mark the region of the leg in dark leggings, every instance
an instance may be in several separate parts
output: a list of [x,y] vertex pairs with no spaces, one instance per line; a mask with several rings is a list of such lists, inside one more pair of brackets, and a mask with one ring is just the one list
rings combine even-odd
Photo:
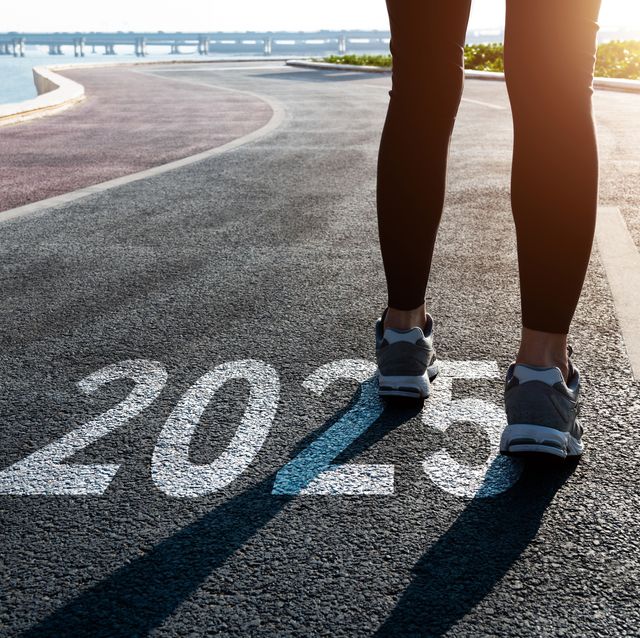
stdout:
[[391,34],[390,48],[393,58],[392,87],[378,155],[377,180],[377,208],[380,243],[388,290],[388,305],[399,310],[411,310],[423,304],[435,240],[444,202],[448,148],[462,92],[464,74],[463,51],[471,0],[387,0]]
[[505,36],[505,71],[514,124],[514,147],[511,188],[511,198],[517,236],[523,325],[532,330],[567,334],[582,289],[593,241],[598,195],[598,156],[591,100],[600,0],[508,0]]

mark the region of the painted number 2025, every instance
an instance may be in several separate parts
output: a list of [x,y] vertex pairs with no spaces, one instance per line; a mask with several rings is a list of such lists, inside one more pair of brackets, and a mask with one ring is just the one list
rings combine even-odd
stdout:
[[[247,359],[221,364],[198,379],[179,401],[161,430],[152,456],[151,473],[155,486],[170,497],[198,497],[213,493],[232,483],[254,460],[263,446],[276,415],[280,389],[279,376],[273,367],[259,360]],[[0,495],[102,495],[120,468],[115,464],[68,464],[65,460],[137,416],[157,398],[167,382],[167,374],[161,363],[145,360],[129,360],[107,366],[77,383],[81,391],[89,395],[105,384],[122,379],[134,381],[134,388],[120,404],[0,472]],[[323,365],[303,381],[304,388],[318,396],[338,380],[356,380],[362,391],[351,409],[276,474],[272,493],[278,495],[389,495],[394,493],[394,465],[334,464],[334,459],[368,429],[382,414],[384,406],[377,394],[374,364],[363,359],[345,359]],[[504,412],[493,403],[476,399],[452,399],[452,383],[454,379],[498,378],[496,361],[441,361],[441,372],[421,413],[422,423],[443,433],[454,423],[462,421],[474,424],[485,432],[491,445],[491,453],[482,465],[473,466],[456,462],[445,449],[438,450],[422,462],[424,473],[439,487],[454,495],[471,498],[494,496],[510,488],[519,478],[521,466],[498,454],[499,435],[506,424]],[[210,464],[194,464],[189,459],[189,449],[192,437],[205,410],[218,390],[231,379],[244,379],[251,385],[248,403],[238,428],[225,450]]]

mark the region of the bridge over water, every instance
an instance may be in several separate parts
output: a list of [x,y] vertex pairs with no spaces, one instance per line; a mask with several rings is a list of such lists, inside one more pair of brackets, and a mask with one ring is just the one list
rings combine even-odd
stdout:
[[76,57],[84,56],[86,47],[91,47],[93,51],[103,47],[105,55],[115,55],[117,45],[131,45],[138,56],[146,56],[151,47],[169,47],[171,53],[178,54],[181,47],[195,47],[198,53],[202,55],[227,51],[269,54],[275,52],[281,53],[297,48],[325,50],[335,48],[336,52],[343,53],[349,48],[357,49],[358,45],[365,44],[369,48],[387,48],[390,35],[388,31],[284,32],[216,32],[200,33],[172,32],[58,33],[12,33],[0,34],[0,54],[24,56],[26,45],[48,46],[50,55],[62,55],[62,46],[72,46]]
[[[379,51],[387,54],[390,35],[389,30],[352,30],[334,31],[323,30],[314,32],[291,32],[287,31],[251,32],[126,32],[104,33],[93,32],[81,33],[0,33],[0,54],[19,56],[25,56],[26,47],[32,45],[47,46],[51,55],[62,55],[62,46],[71,46],[76,57],[83,57],[88,46],[93,52],[102,48],[105,55],[116,55],[116,46],[123,45],[133,46],[136,56],[146,56],[152,47],[168,47],[173,55],[180,53],[181,47],[195,47],[200,55],[229,52],[253,54],[260,53],[267,55],[274,53],[280,54],[304,52],[309,53],[333,50],[338,54],[363,51]],[[503,33],[499,30],[469,31],[467,41],[501,41]]]

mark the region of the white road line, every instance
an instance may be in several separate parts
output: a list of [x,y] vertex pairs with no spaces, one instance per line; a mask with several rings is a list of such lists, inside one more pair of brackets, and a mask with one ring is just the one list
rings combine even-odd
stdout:
[[471,103],[498,110],[507,110],[507,107],[505,107],[498,105],[478,100],[467,98],[462,98],[462,101],[465,102]]
[[[497,110],[507,110],[507,107],[502,106],[482,101],[469,98],[462,98],[462,101],[479,105]],[[383,88],[388,91],[391,87],[390,85],[376,84],[368,84],[362,83],[357,86],[362,86],[376,88]]]
[[634,380],[640,380],[640,253],[618,208],[614,207],[600,207],[597,212],[596,237],[599,255],[606,272],[623,338],[630,361]]
[[[62,206],[94,194],[99,193],[137,181],[149,178],[202,161],[257,140],[269,134],[279,127],[287,117],[287,112],[283,104],[270,96],[258,94],[250,91],[235,89],[224,86],[170,78],[165,78],[172,81],[180,81],[207,86],[211,88],[245,94],[259,99],[269,104],[273,111],[273,116],[265,125],[254,131],[220,146],[203,152],[135,173],[116,178],[67,193],[22,206],[0,212],[0,223],[6,221]],[[164,77],[159,73],[156,77]]]
[[250,66],[221,67],[218,68],[214,67],[206,67],[208,68],[197,67],[192,69],[188,68],[182,68],[178,69],[170,67],[168,68],[162,67],[155,69],[164,73],[168,71],[171,72],[182,73],[186,71],[190,73],[195,72],[204,72],[208,73],[220,71],[256,70],[272,69],[289,70],[298,70],[284,64],[277,65]]

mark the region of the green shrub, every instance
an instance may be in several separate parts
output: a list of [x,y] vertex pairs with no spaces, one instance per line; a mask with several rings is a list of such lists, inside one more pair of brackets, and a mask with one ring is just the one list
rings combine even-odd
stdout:
[[[625,41],[614,41],[603,43],[598,46],[595,75],[601,77],[640,79],[640,40],[627,40]],[[504,72],[503,53],[503,43],[491,43],[489,44],[466,44],[464,50],[465,69],[478,70]],[[319,59],[331,63],[391,67],[393,58],[389,55],[361,55],[351,54],[341,56],[333,55]]]
[[500,72],[504,72],[503,55],[503,45],[500,43],[492,43],[490,44],[477,44],[465,45],[464,52],[464,56],[465,68],[472,70],[478,70]]
[[358,55],[352,54],[350,55],[333,55],[323,58],[323,61],[339,64],[348,64],[370,66],[376,66],[391,67],[391,55]]
[[617,78],[640,79],[640,41],[634,40],[628,40],[624,41],[613,41],[600,44],[598,50],[595,74],[596,76]]

